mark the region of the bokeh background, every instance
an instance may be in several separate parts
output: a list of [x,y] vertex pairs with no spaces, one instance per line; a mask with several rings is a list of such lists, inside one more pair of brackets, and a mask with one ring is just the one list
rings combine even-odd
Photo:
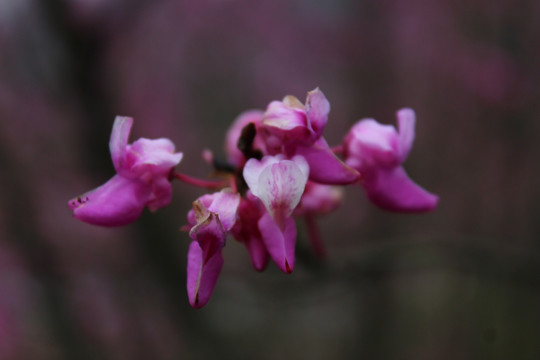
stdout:
[[[540,359],[540,146],[540,2],[535,0],[382,0],[260,0],[152,0],[0,0],[0,360],[68,359],[418,359]],[[224,251],[226,263],[211,301],[203,310],[190,309],[185,291],[185,261],[189,236],[179,230],[192,201],[204,192],[187,184],[175,183],[173,205],[154,214],[146,212],[136,224],[108,230],[76,221],[65,204],[67,200],[106,181],[114,172],[108,151],[108,139],[115,114],[134,116],[133,138],[168,136],[185,155],[179,171],[206,178],[212,170],[200,157],[206,147],[221,157],[224,131],[241,111],[265,106],[289,93],[300,98],[318,85],[333,105],[325,136],[335,146],[355,121],[368,116],[393,125],[395,110],[407,106],[417,110],[417,140],[405,167],[413,179],[442,198],[436,212],[422,215],[399,215],[380,211],[367,202],[360,187],[348,187],[342,208],[319,220],[329,255],[325,262],[316,260],[302,232],[299,238],[297,268],[291,276],[283,275],[272,263],[262,274],[253,271],[243,246],[231,239]]]

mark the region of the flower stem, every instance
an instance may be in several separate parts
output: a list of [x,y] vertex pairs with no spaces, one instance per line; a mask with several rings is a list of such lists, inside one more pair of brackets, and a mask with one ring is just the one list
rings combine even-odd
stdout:
[[308,233],[309,237],[312,247],[316,254],[320,259],[325,259],[327,254],[325,247],[322,240],[321,235],[316,222],[314,215],[310,214],[306,214],[305,219]]
[[173,173],[173,177],[183,182],[199,187],[209,189],[219,189],[225,187],[229,184],[229,180],[216,181],[212,181],[199,179],[180,173]]

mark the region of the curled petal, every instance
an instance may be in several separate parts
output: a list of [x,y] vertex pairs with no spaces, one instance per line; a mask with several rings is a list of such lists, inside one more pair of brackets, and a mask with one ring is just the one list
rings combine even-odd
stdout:
[[109,148],[111,153],[113,163],[116,171],[118,172],[125,167],[124,161],[126,154],[126,149],[131,128],[133,123],[133,119],[129,117],[117,116],[114,122],[109,144]]
[[101,186],[91,191],[69,201],[68,205],[73,212],[75,218],[91,224],[105,226],[118,226],[125,225],[134,221],[140,216],[151,195],[152,187],[144,182],[129,179],[116,175]]
[[408,108],[404,108],[397,112],[397,118],[399,133],[399,148],[400,158],[402,162],[407,158],[407,156],[411,149],[415,136],[415,128],[416,116],[414,111]]
[[274,101],[270,103],[263,117],[262,124],[265,130],[270,134],[277,137],[285,143],[290,142],[302,142],[311,141],[314,137],[314,133],[308,120],[304,106],[300,104],[296,98],[289,96],[282,101]]
[[328,115],[330,111],[330,104],[321,90],[317,86],[317,88],[309,92],[308,93],[306,101],[306,110],[308,118],[312,128],[315,133],[315,138],[320,138],[326,124],[328,120]]
[[309,179],[323,184],[344,185],[353,183],[359,180],[360,176],[359,172],[346,164],[335,155],[329,147],[324,138],[321,138],[311,146],[298,146],[296,149],[296,154],[303,156],[309,165],[310,168]]
[[281,270],[286,273],[290,273],[293,271],[295,263],[295,248],[297,231],[295,221],[291,218],[286,218],[283,227],[278,226],[269,214],[265,213],[258,221],[258,226],[262,236],[262,239],[272,259]]
[[128,158],[131,158],[130,164],[131,162],[130,176],[140,176],[148,172],[154,175],[165,175],[170,169],[179,164],[182,159],[183,155],[182,153],[174,153],[175,147],[173,143],[168,139],[162,138],[153,140],[144,138],[140,138],[128,147]]
[[202,249],[197,241],[193,241],[190,245],[188,252],[187,271],[187,289],[190,305],[195,308],[201,308],[208,302],[212,294],[223,265],[223,258],[221,252],[217,252],[205,261]]
[[367,176],[363,184],[364,189],[369,199],[376,205],[383,209],[396,212],[425,212],[434,210],[438,203],[438,196],[428,192],[410,179],[403,168],[400,166],[393,169],[378,168]]

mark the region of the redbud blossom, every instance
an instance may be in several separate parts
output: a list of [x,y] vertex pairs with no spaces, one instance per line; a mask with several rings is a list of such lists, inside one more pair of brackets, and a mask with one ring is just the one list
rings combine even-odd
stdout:
[[363,174],[362,186],[371,202],[383,209],[398,212],[422,212],[434,210],[438,203],[438,196],[430,193],[418,185],[409,178],[402,166],[412,146],[415,135],[415,123],[416,119],[414,111],[410,109],[402,109],[397,112],[399,134],[394,126],[381,124],[372,119],[364,119],[355,124],[345,138],[344,143],[344,153],[347,164]]
[[169,176],[172,170],[182,159],[182,153],[175,153],[175,145],[168,139],[162,138],[153,140],[141,138],[132,144],[128,144],[129,135],[133,122],[133,118],[117,116],[113,126],[109,146],[116,175],[103,185],[69,201],[68,205],[73,212],[74,217],[80,220],[91,224],[105,226],[121,226],[132,222],[139,218],[144,208],[148,207],[152,212],[170,204],[172,192]]

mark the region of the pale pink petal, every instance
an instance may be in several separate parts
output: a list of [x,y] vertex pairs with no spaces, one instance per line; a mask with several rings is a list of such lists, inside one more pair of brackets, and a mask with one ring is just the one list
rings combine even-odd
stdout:
[[188,253],[187,270],[187,289],[190,305],[195,308],[201,308],[208,302],[212,294],[223,265],[223,259],[221,252],[217,252],[206,261],[203,258],[203,251],[197,241],[193,241],[190,245]]
[[112,160],[115,168],[117,172],[125,167],[124,161],[126,153],[126,149],[131,128],[133,123],[133,119],[129,117],[117,116],[114,122],[109,144],[109,148],[111,153]]
[[250,188],[254,195],[261,199],[267,210],[277,223],[281,226],[284,219],[290,215],[299,202],[308,178],[309,167],[303,158],[299,156],[292,160],[283,160],[265,167],[261,173],[254,189]]
[[177,165],[182,160],[183,154],[181,153],[174,153],[175,147],[173,143],[168,139],[162,138],[153,140],[144,138],[140,138],[128,147],[128,158],[133,158],[131,162],[132,166],[130,170],[133,175],[140,176],[146,172],[150,172],[154,174],[163,174]]
[[69,201],[68,205],[73,211],[74,217],[80,220],[91,224],[105,226],[118,226],[125,225],[134,221],[140,216],[149,199],[152,189],[150,185],[136,180],[127,179],[118,175],[116,175],[103,185],[91,191]]
[[272,259],[281,270],[286,273],[290,273],[293,271],[295,263],[295,248],[297,231],[295,221],[291,218],[286,218],[284,226],[281,229],[267,212],[262,216],[258,222],[258,226],[261,233],[263,241]]
[[321,90],[317,87],[317,88],[309,92],[308,93],[306,101],[306,110],[308,118],[312,128],[316,135],[315,138],[319,138],[321,136],[325,126],[328,120],[328,115],[330,111],[330,104]]
[[314,181],[325,184],[343,185],[353,183],[359,180],[360,174],[354,169],[347,165],[336,156],[329,147],[324,138],[321,138],[311,146],[298,146],[296,149],[296,154],[301,155],[305,158],[310,168],[309,178]]
[[425,190],[410,179],[403,168],[400,166],[392,169],[379,168],[369,174],[365,179],[363,186],[369,199],[376,205],[383,209],[398,212],[426,212],[435,209],[438,203],[439,197]]
[[245,165],[243,171],[243,176],[246,183],[253,193],[257,192],[257,190],[253,191],[253,189],[258,188],[258,181],[261,174],[264,169],[272,164],[278,163],[281,160],[285,158],[281,155],[275,156],[265,156],[262,160],[258,160],[254,158],[248,160]]
[[411,109],[405,108],[397,111],[397,117],[399,133],[399,154],[402,162],[405,160],[410,151],[412,147],[415,136],[415,127],[416,117],[415,112]]

